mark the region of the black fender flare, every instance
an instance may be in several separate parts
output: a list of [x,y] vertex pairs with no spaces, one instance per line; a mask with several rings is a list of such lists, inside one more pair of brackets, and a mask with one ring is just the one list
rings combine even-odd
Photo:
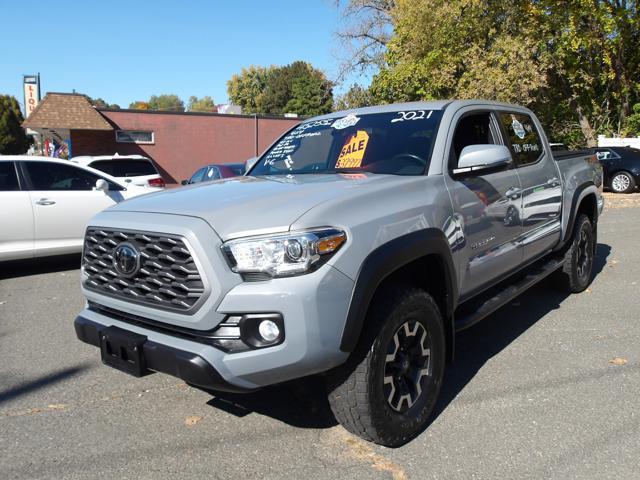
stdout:
[[[591,181],[587,181],[576,189],[572,199],[568,222],[563,237],[556,250],[562,249],[568,242],[570,242],[576,220],[579,205],[587,196],[592,195],[596,196],[596,203],[597,201],[597,197],[594,192],[589,192],[583,195],[583,192],[590,187],[595,187],[595,183]],[[597,228],[598,213],[596,204],[595,219],[594,228]]]
[[[458,299],[457,279],[450,246],[443,232],[436,228],[427,228],[398,237],[378,247],[367,256],[360,267],[352,293],[349,309],[340,344],[340,350],[344,352],[353,352],[359,340],[369,306],[378,287],[390,274],[413,261],[429,255],[435,255],[440,259],[445,275],[444,279],[446,290],[446,312],[442,312],[445,322],[450,323],[444,325],[445,329],[453,328],[453,314]],[[451,330],[451,351],[453,351],[453,334],[455,330]]]

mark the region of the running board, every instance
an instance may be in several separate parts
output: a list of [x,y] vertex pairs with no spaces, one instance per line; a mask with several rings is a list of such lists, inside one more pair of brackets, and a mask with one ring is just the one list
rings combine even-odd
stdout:
[[537,283],[542,280],[562,266],[562,260],[556,259],[547,260],[542,263],[538,263],[528,269],[525,274],[518,275],[508,280],[489,290],[489,293],[484,293],[470,300],[459,308],[460,313],[456,312],[455,326],[456,332],[464,330],[471,327],[515,298]]

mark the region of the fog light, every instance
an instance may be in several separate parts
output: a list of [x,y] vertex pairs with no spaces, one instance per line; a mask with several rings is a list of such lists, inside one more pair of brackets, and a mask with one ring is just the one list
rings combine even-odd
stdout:
[[263,320],[259,323],[258,330],[260,335],[265,342],[272,342],[278,339],[280,335],[280,331],[278,325],[274,322],[270,320]]

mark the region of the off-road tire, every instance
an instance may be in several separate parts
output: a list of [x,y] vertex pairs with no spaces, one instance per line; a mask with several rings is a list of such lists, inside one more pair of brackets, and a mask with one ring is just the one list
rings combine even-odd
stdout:
[[584,214],[580,214],[577,219],[574,228],[573,234],[569,245],[565,252],[563,266],[557,278],[561,288],[572,293],[579,293],[585,290],[591,282],[591,277],[595,253],[595,247],[596,237],[595,230],[588,216]]
[[[337,420],[346,430],[367,440],[384,446],[395,447],[403,445],[420,433],[425,427],[436,402],[443,379],[445,363],[445,340],[442,316],[436,303],[426,291],[409,286],[394,286],[378,294],[370,307],[359,343],[348,361],[327,374],[327,387],[330,406]],[[385,389],[389,391],[389,368],[396,368],[396,362],[389,362],[389,351],[394,355],[402,350],[397,347],[397,335],[402,335],[407,342],[416,342],[416,331],[422,339],[417,346],[407,347],[406,352],[421,352],[417,356],[426,359],[424,346],[428,344],[429,350],[428,368],[419,367],[418,380],[414,385],[422,386],[420,393],[413,389],[415,399],[401,400],[400,406],[407,409],[403,412],[394,410],[390,399],[393,395],[385,394]],[[409,339],[405,332],[411,330],[414,339]],[[404,381],[398,373],[398,382]],[[410,358],[410,354],[406,353],[406,358]]]
[[619,171],[614,174],[611,178],[609,186],[612,191],[616,193],[630,193],[635,190],[636,184],[633,176],[629,173],[625,171]]

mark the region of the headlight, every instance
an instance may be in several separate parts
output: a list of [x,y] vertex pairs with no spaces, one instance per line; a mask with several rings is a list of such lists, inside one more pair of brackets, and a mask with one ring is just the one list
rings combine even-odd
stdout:
[[295,232],[284,234],[244,238],[227,242],[222,247],[234,272],[242,274],[248,274],[252,273],[265,274],[271,277],[280,277],[304,274],[318,267],[340,248],[346,240],[345,232],[332,228],[324,228],[316,230]]

